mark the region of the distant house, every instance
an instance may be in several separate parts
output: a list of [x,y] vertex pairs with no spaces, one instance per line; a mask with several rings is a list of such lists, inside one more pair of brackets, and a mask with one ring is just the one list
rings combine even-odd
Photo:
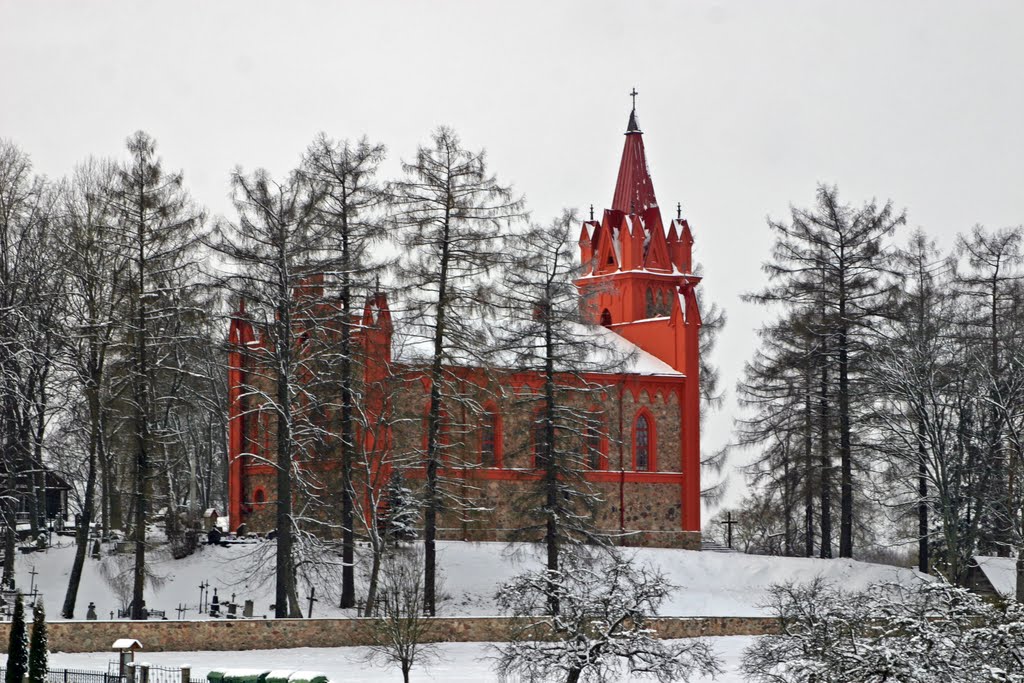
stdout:
[[40,488],[42,488],[44,503],[40,512],[43,518],[37,521],[39,526],[46,526],[47,520],[63,520],[68,511],[68,493],[72,487],[65,479],[43,465],[42,468],[23,468],[13,477],[13,492],[9,489],[5,492],[14,502],[15,519],[18,526],[24,525],[30,526]]
[[968,570],[967,587],[978,594],[989,597],[1013,598],[1016,593],[1016,559],[1012,558],[981,556],[974,556]]

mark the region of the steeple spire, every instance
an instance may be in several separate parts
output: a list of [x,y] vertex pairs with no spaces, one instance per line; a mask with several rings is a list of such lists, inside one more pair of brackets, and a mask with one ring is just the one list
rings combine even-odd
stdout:
[[658,207],[647,165],[641,130],[638,126],[635,105],[635,100],[638,93],[634,87],[630,95],[633,99],[633,106],[629,117],[624,148],[611,208],[626,213],[642,213],[652,207]]

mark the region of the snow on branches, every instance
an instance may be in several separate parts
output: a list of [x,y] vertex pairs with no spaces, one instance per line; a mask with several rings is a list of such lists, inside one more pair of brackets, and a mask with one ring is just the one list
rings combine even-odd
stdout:
[[[687,680],[692,673],[714,674],[721,671],[717,658],[708,643],[700,639],[681,641],[660,640],[647,622],[673,588],[660,573],[649,567],[635,565],[628,559],[612,554],[590,558],[567,552],[558,571],[543,570],[522,574],[501,587],[496,597],[503,611],[514,618],[510,642],[498,646],[497,673],[503,677],[515,676],[530,683],[549,680],[556,672],[568,682],[585,681],[600,683],[621,680],[623,665],[630,675],[665,681]],[[556,615],[549,610],[549,596],[553,590],[557,596],[559,608]]]
[[819,578],[809,583],[773,586],[769,605],[780,620],[781,633],[762,637],[744,653],[743,672],[753,683],[879,683],[886,680],[904,683],[964,683],[981,681],[1024,682],[1021,664],[1024,653],[1024,610],[1016,601],[1003,608],[988,603],[968,590],[942,582],[922,582],[915,586],[877,584],[860,593],[845,592]]

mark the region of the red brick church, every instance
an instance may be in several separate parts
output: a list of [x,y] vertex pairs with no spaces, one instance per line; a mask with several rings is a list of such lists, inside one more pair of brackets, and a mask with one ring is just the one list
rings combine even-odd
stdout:
[[[678,217],[664,224],[647,164],[643,139],[634,110],[630,115],[612,203],[599,219],[583,222],[578,240],[584,274],[577,282],[581,295],[590,297],[595,334],[616,335],[618,345],[635,349],[635,359],[626,370],[591,378],[606,388],[595,413],[601,415],[600,457],[591,458],[583,475],[603,499],[595,520],[601,530],[620,534],[625,544],[696,548],[700,542],[700,449],[699,330],[701,323],[695,289],[701,278],[693,274],[692,235],[687,221]],[[530,455],[530,419],[512,398],[538,388],[541,378],[519,373],[503,378],[496,391],[488,391],[481,414],[459,416],[470,427],[460,441],[459,466],[449,468],[448,477],[465,483],[478,515],[445,514],[440,518],[438,538],[505,541],[514,527],[512,499],[536,469]],[[259,332],[241,311],[232,318],[229,335],[229,515],[231,531],[245,523],[250,531],[269,531],[274,526],[275,472],[271,418],[255,403],[251,386],[258,361]],[[366,387],[377,378],[417,372],[407,361],[392,359],[395,325],[386,297],[378,292],[367,302],[360,324]],[[416,420],[407,420],[374,443],[396,445],[421,439]],[[409,382],[399,403],[421,410],[428,396],[428,384]],[[379,401],[368,388],[366,412],[372,417]],[[464,369],[467,382],[486,382],[472,367]],[[424,475],[412,467],[405,475],[413,483]],[[323,462],[305,466],[331,469],[329,454]]]

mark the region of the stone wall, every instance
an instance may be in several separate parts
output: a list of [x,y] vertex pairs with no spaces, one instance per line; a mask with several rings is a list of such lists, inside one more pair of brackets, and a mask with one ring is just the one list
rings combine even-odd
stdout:
[[[260,620],[51,622],[48,627],[50,649],[56,652],[84,652],[107,651],[117,638],[135,638],[142,642],[145,651],[239,650],[309,647],[338,647],[367,644],[371,619],[261,619]],[[777,620],[767,617],[704,617],[682,618],[667,617],[651,620],[660,637],[681,638],[704,636],[760,635],[777,632]],[[501,642],[508,638],[510,620],[498,617],[433,618],[433,640],[441,642]],[[0,623],[0,645],[6,653],[10,623]]]

